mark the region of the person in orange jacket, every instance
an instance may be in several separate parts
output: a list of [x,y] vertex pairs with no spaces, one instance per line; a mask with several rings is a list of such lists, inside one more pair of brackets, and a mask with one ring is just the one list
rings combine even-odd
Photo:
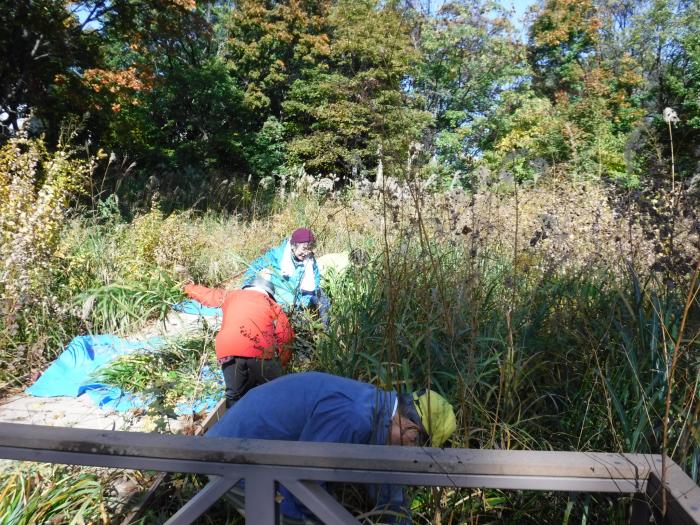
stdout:
[[265,276],[259,275],[252,283],[240,290],[229,290],[210,288],[201,285],[189,284],[183,288],[186,295],[206,306],[223,308],[222,326],[215,340],[216,355],[224,376],[226,405],[228,409],[252,388],[283,375],[282,367],[286,366],[291,356],[290,348],[294,333],[288,318],[282,309],[274,300],[274,285]]

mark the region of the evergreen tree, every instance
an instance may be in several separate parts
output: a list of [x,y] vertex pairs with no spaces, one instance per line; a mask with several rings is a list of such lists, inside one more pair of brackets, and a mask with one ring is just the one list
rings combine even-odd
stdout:
[[430,121],[430,115],[418,108],[416,94],[408,91],[405,84],[413,72],[419,56],[411,40],[411,26],[405,13],[393,5],[370,0],[339,0],[330,15],[330,51],[327,61],[293,84],[288,97],[283,104],[285,122],[290,134],[290,162],[304,164],[310,172],[350,176],[375,168],[380,152],[386,169],[390,171],[404,164],[410,143],[420,137],[422,131]]

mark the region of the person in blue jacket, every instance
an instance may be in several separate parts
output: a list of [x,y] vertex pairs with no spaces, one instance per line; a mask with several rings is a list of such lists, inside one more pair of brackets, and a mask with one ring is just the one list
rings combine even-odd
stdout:
[[271,249],[257,259],[253,261],[244,275],[242,287],[250,286],[260,271],[269,269],[272,283],[275,288],[275,300],[288,312],[296,308],[318,307],[321,294],[321,275],[314,254],[316,238],[309,228],[298,228],[278,246]]
[[[250,390],[238,403],[228,410],[221,420],[207,433],[206,437],[220,437],[382,445],[425,446],[442,446],[457,427],[453,408],[442,396],[428,389],[404,395],[379,389],[369,384],[317,371],[287,375]],[[405,516],[396,523],[411,523],[408,503],[401,487],[384,485],[370,488],[379,508],[387,511],[390,516]],[[305,520],[304,506],[283,487],[279,487],[283,497],[280,510],[283,515],[298,520]]]

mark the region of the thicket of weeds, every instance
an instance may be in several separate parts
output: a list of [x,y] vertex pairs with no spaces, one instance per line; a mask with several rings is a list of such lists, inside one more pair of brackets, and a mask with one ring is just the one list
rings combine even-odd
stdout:
[[[62,234],[55,270],[65,301],[71,304],[75,324],[56,327],[48,320],[36,326],[36,334],[55,331],[69,338],[67,326],[127,332],[165,314],[165,306],[180,299],[179,266],[203,284],[235,286],[247,263],[300,225],[312,226],[319,238],[319,254],[360,247],[369,253],[368,263],[327,279],[325,285],[333,303],[328,327],[313,318],[298,327],[294,370],[320,369],[403,391],[425,385],[444,393],[457,407],[459,427],[452,444],[461,447],[667,453],[697,481],[700,462],[699,332],[697,232],[679,218],[671,252],[666,238],[653,237],[634,214],[640,210],[609,203],[603,190],[590,184],[543,184],[532,188],[491,188],[469,195],[455,191],[432,194],[407,188],[400,195],[383,192],[366,198],[350,191],[321,199],[306,195],[286,196],[258,212],[240,216],[163,215],[156,204],[129,223],[120,217],[115,202],[102,203],[91,216],[73,219]],[[573,495],[446,489],[415,490],[414,513],[416,523],[625,523],[630,501],[625,497]],[[115,382],[149,381],[140,372],[163,367],[155,362],[128,362]],[[53,350],[38,353],[47,361]]]
[[[513,276],[513,268],[498,257],[473,258],[457,249],[424,245],[387,260],[379,259],[362,271],[359,279],[355,269],[329,287],[334,300],[329,331],[317,335],[313,367],[395,388],[408,389],[426,384],[446,394],[457,406],[459,430],[452,444],[463,447],[508,449],[581,450],[657,453],[663,449],[696,480],[700,456],[698,405],[698,332],[687,331],[686,300],[694,295],[697,309],[697,282],[660,294],[654,280],[642,284],[632,269],[625,279],[591,269],[576,274],[558,275],[531,268]],[[422,498],[420,509],[432,523],[438,511],[445,523],[495,518],[513,522],[560,522],[575,518],[601,523],[625,523],[629,501],[618,497],[569,498],[565,496],[516,494],[503,495],[498,504],[488,504],[481,499],[494,497],[494,491],[472,493],[447,489],[437,498]]]

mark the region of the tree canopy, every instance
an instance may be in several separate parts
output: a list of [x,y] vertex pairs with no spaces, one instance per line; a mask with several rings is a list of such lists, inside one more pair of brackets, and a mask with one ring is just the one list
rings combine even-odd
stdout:
[[90,146],[136,162],[136,190],[155,174],[173,188],[216,179],[243,180],[279,177],[302,167],[309,175],[345,180],[372,176],[380,162],[391,175],[403,176],[410,149],[420,143],[423,173],[471,185],[480,173],[510,171],[521,181],[558,167],[575,176],[590,176],[634,185],[659,162],[658,150],[670,146],[661,113],[668,106],[678,111],[679,177],[687,180],[695,174],[700,126],[700,49],[697,1],[538,0],[527,15],[524,38],[515,27],[506,8],[494,0],[460,0],[443,3],[436,12],[425,12],[410,2],[370,0],[243,0],[236,3],[187,0],[14,0],[1,9],[3,57],[0,82],[3,140],[15,135],[31,115],[35,133],[44,133],[50,145],[57,143],[61,124],[66,118],[82,118]]

